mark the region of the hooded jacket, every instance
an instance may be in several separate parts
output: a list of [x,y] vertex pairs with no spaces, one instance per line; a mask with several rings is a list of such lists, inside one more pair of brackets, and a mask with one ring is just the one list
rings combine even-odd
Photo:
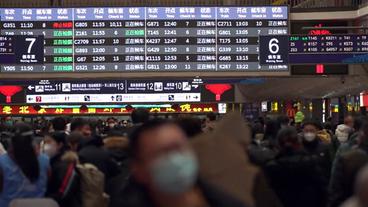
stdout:
[[340,206],[343,202],[353,195],[354,189],[354,184],[357,174],[368,162],[368,141],[366,140],[361,143],[354,149],[345,153],[338,157],[336,163],[334,171],[331,178],[329,193],[330,193],[330,207],[336,207]]

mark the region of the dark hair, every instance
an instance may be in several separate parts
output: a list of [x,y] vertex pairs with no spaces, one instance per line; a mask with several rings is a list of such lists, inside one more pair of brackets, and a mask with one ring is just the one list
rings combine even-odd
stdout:
[[139,108],[134,110],[133,111],[131,115],[132,122],[135,124],[142,123],[144,123],[148,121],[150,115],[148,110],[143,108]]
[[183,130],[189,138],[191,138],[201,133],[202,133],[202,124],[200,119],[192,117],[182,117],[184,118],[179,118],[176,122]]
[[327,130],[332,130],[333,128],[332,123],[330,122],[326,122],[323,124],[323,128]]
[[40,175],[40,171],[38,159],[33,144],[33,133],[32,128],[28,125],[23,123],[19,123],[14,126],[13,130],[14,136],[12,137],[11,144],[12,147],[11,154],[15,162],[19,167],[27,178],[33,183],[37,181]]
[[277,136],[277,140],[281,150],[290,150],[294,148],[294,146],[298,145],[300,143],[297,131],[294,127],[285,127],[278,132]]
[[82,139],[84,138],[83,135],[82,135],[79,133],[74,132],[69,135],[65,137],[67,138],[66,139],[67,143],[72,144],[79,144]]
[[114,117],[110,117],[106,120],[107,122],[112,121],[116,122],[117,121]]
[[365,147],[368,143],[367,144],[368,140],[368,123],[367,119],[363,119],[363,122],[361,127],[359,131],[361,132],[360,137],[360,141],[359,145],[365,145]]
[[319,130],[322,130],[323,128],[321,123],[317,120],[305,120],[303,123],[302,128],[303,128],[308,125],[311,125],[315,127]]
[[280,125],[288,125],[289,123],[289,117],[285,115],[281,115],[277,117],[277,121],[278,121]]
[[51,121],[53,129],[56,131],[64,131],[66,127],[67,123],[66,119],[62,117],[57,117],[55,118]]
[[255,122],[262,124],[264,127],[265,123],[265,119],[262,117],[258,117],[257,121]]
[[141,138],[143,133],[146,133],[147,131],[151,131],[158,128],[168,125],[174,125],[179,127],[180,128],[176,123],[168,120],[162,119],[155,119],[148,121],[140,126],[131,133],[129,137],[130,143],[130,152],[131,158],[136,159],[138,158],[140,141]]
[[261,123],[257,122],[253,124],[252,127],[252,137],[254,138],[256,134],[264,134],[264,127]]
[[277,135],[280,129],[281,128],[279,123],[276,121],[271,119],[266,122],[265,137],[269,139],[269,138],[273,139],[276,138]]
[[77,118],[73,120],[72,120],[70,128],[72,132],[73,131],[74,131],[86,125],[89,125],[89,122],[82,118]]
[[54,132],[47,135],[54,140],[59,144],[63,144],[63,149],[62,147],[61,151],[64,151],[68,149],[68,146],[66,140],[66,136],[65,132]]
[[365,116],[357,116],[359,117],[355,117],[354,120],[354,127],[355,131],[358,131],[362,129],[364,123],[367,122],[367,117]]
[[208,113],[206,117],[211,121],[216,121],[217,117],[217,115],[215,113],[211,112],[212,113]]

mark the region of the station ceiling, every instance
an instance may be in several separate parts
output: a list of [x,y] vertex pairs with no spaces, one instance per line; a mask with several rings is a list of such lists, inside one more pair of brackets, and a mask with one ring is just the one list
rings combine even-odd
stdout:
[[252,84],[238,84],[237,98],[242,99],[238,101],[240,102],[274,100],[310,99],[319,98],[331,98],[346,95],[357,95],[361,92],[368,89],[368,75],[362,75],[358,76],[331,76],[325,77],[321,76],[299,77],[288,77],[266,78],[263,79],[263,83]]

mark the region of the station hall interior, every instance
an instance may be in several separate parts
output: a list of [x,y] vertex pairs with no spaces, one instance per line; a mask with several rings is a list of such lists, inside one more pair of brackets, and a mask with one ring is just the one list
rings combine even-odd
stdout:
[[368,70],[368,0],[88,0],[0,0],[0,207],[139,207],[361,207],[368,207]]

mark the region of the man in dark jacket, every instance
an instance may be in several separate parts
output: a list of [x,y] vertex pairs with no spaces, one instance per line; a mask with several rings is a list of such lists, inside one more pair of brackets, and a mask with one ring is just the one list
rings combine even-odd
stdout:
[[141,108],[137,108],[139,109],[136,109],[132,112],[131,117],[133,125],[133,126],[127,128],[123,130],[123,135],[127,137],[131,137],[129,136],[140,126],[144,123],[148,121],[150,117],[149,111],[147,109]]
[[83,163],[88,163],[92,164],[98,168],[105,176],[106,180],[110,179],[119,174],[119,169],[118,165],[114,162],[107,152],[102,148],[103,144],[102,139],[95,135],[93,137],[90,126],[88,122],[80,118],[72,122],[71,127],[73,133],[79,133],[83,135],[83,138],[80,143],[79,148],[80,148],[78,153],[80,162]]
[[337,207],[341,205],[344,201],[353,195],[354,189],[354,181],[359,170],[363,168],[368,162],[368,124],[367,120],[364,120],[362,127],[359,133],[358,144],[355,148],[347,152],[336,158],[335,169],[333,174],[332,174],[330,186],[330,207]]
[[161,120],[154,120],[146,123],[139,127],[131,136],[132,173],[133,176],[129,185],[120,196],[112,200],[112,207],[146,207],[163,206],[182,207],[195,206],[202,207],[206,206],[217,207],[244,207],[242,203],[226,195],[198,179],[198,172],[199,168],[197,159],[190,146],[187,137],[181,128],[176,124],[172,122]]
[[291,127],[284,127],[279,133],[277,137],[278,142],[281,149],[279,154],[274,161],[268,163],[265,168],[266,173],[270,180],[270,183],[276,193],[279,197],[285,207],[325,207],[326,201],[326,190],[324,186],[326,186],[326,181],[323,177],[323,170],[321,170],[318,164],[318,157],[314,155],[311,155],[303,151],[296,129]]
[[[326,183],[328,183],[330,175],[331,168],[332,162],[331,156],[330,149],[328,145],[323,143],[319,138],[317,134],[319,130],[321,125],[320,123],[316,121],[311,120],[309,121],[305,121],[303,124],[303,132],[299,135],[302,137],[302,141],[304,149],[309,155],[313,155],[317,157],[318,157],[319,166],[324,172],[324,179],[326,179]],[[325,186],[326,188],[327,190],[327,186]]]
[[252,141],[248,148],[248,152],[249,158],[252,163],[261,167],[262,167],[268,162],[274,159],[277,154],[277,150],[272,150],[269,146],[269,141],[264,139],[264,126],[260,123],[255,123],[252,128]]

